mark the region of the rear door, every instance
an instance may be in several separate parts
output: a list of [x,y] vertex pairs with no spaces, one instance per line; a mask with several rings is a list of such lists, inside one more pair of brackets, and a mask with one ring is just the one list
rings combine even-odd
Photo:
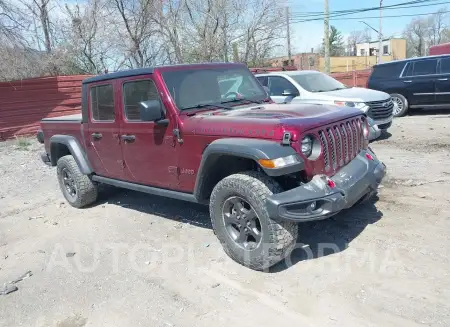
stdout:
[[436,104],[444,106],[450,104],[450,57],[443,57],[439,59],[438,70],[438,74],[440,74],[436,76]]
[[[286,103],[291,102],[294,97],[299,95],[299,92],[295,86],[288,80],[284,77],[280,76],[268,76],[268,82],[269,94],[273,101],[277,103]],[[294,96],[286,94],[290,93],[294,95]]]
[[140,120],[140,112],[139,103],[148,100],[156,100],[161,101],[157,88],[154,81],[151,76],[140,76],[138,77],[131,77],[121,81],[121,88],[122,88],[120,105],[123,118],[120,127],[120,135],[122,143],[122,148],[126,169],[128,179],[137,183],[165,188],[177,188],[179,181],[179,171],[177,162],[175,137],[173,136],[174,120],[168,117],[170,121],[168,126],[159,125],[154,122],[144,122]]
[[115,90],[116,88],[115,81],[111,81],[103,83],[90,85],[88,91],[88,108],[89,115],[88,134],[89,140],[86,140],[88,156],[95,172],[99,175],[119,179],[124,179],[124,174],[123,157],[119,139],[120,113],[117,109],[117,102],[115,98]]
[[411,61],[406,67],[402,77],[407,97],[409,99],[410,105],[415,105],[417,106],[431,104],[435,104],[435,93],[437,70],[437,59],[433,58]]

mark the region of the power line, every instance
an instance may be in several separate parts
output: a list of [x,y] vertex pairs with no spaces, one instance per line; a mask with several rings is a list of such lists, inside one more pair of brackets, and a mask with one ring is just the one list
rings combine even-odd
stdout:
[[[386,6],[382,6],[381,9],[395,10],[402,9],[406,9],[419,7],[441,5],[450,3],[450,1],[443,1],[436,3],[415,5],[413,4],[423,3],[431,1],[440,1],[438,0],[416,0],[414,1],[406,2],[393,5]],[[354,9],[345,10],[330,12],[330,17],[346,16],[359,13],[371,11],[376,11],[380,10],[380,6],[377,7],[373,7]],[[323,19],[324,14],[319,12],[312,12],[308,13],[304,12],[302,13],[291,13],[296,18],[304,18],[306,21],[319,20]]]
[[[433,12],[431,13],[411,14],[397,15],[383,16],[383,18],[391,18],[408,17],[419,16],[432,15],[438,13],[438,12]],[[336,18],[330,17],[330,20],[352,20],[371,19],[375,19],[375,18],[379,19],[379,16],[370,16],[368,17],[356,17]],[[301,20],[293,20],[290,22],[295,23],[299,23],[312,21],[323,20],[323,18],[319,18],[321,19]],[[447,11],[439,11],[440,14],[441,13],[449,13],[450,11],[446,10]]]
[[[396,4],[382,6],[382,9],[400,9],[417,7],[422,6],[428,6],[437,5],[432,3],[424,5],[420,3],[439,1],[444,1],[442,0],[414,0],[412,1],[404,2]],[[374,7],[368,7],[348,9],[343,10],[331,11],[330,14],[346,14],[363,12],[370,11],[379,10],[379,6]],[[304,11],[300,12],[292,12],[298,16],[323,16],[323,12],[309,12]]]

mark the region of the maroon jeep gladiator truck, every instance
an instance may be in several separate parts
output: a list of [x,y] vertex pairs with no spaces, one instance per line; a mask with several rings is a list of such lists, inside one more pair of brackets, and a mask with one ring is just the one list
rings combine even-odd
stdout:
[[82,82],[82,115],[43,119],[36,138],[46,146],[41,156],[44,162],[57,168],[57,176],[63,195],[72,206],[80,208],[96,202],[98,185],[102,183],[180,200],[208,204],[213,228],[226,253],[237,262],[256,270],[263,270],[284,259],[295,248],[298,232],[298,223],[327,218],[372,196],[385,174],[385,166],[368,146],[368,124],[365,116],[358,109],[309,104],[275,104],[245,65],[233,63],[203,64],[165,66],[117,72],[88,78]]

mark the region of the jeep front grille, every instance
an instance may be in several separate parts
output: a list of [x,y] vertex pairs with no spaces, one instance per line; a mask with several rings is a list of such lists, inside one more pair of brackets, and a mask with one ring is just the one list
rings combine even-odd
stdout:
[[319,138],[322,146],[322,150],[325,172],[334,171],[343,166],[353,159],[363,148],[364,144],[363,125],[366,123],[362,117],[358,117],[346,121],[326,126],[318,130]]
[[370,102],[366,102],[366,105],[369,106],[369,111],[368,109],[367,115],[371,118],[375,120],[383,120],[388,118],[392,116],[394,104],[390,97],[388,100],[376,101]]

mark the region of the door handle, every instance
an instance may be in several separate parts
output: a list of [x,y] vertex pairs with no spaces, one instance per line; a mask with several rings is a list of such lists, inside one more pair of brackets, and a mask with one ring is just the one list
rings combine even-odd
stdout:
[[412,83],[412,80],[405,80],[404,83]]
[[122,135],[120,136],[121,140],[122,140],[126,142],[134,142],[136,138],[135,135]]
[[447,78],[440,78],[437,80],[442,81],[446,81],[449,79]]
[[102,138],[102,134],[100,133],[92,133],[91,135],[93,139],[100,139]]

